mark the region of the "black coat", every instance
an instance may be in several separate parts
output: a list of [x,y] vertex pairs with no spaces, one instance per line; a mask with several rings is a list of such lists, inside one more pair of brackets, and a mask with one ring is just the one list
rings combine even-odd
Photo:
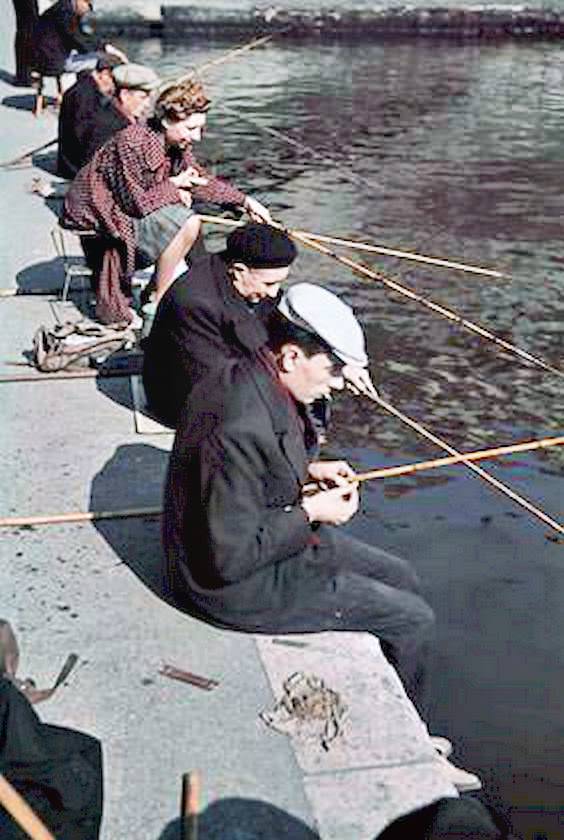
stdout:
[[[304,415],[273,374],[260,364],[245,364],[238,362],[203,380],[193,390],[182,414],[170,460],[165,491],[163,526],[164,561],[163,582],[165,591],[178,606],[220,625],[255,629],[294,602],[297,593],[316,592],[321,577],[331,574],[335,551],[333,527],[311,527],[299,503],[302,486],[307,474],[308,445],[316,439]],[[324,548],[322,564],[318,552]]]
[[118,131],[130,125],[130,121],[115,107],[113,100],[100,92],[91,74],[85,74],[64,94],[59,115],[58,164],[58,174],[66,178],[73,179],[81,168],[88,163],[96,151]]
[[80,28],[80,22],[73,8],[71,0],[58,0],[55,4],[51,6],[39,17],[34,31],[33,58],[34,69],[47,76],[54,76],[61,75],[64,71],[64,63],[73,49],[82,54],[103,49],[104,44],[92,34],[82,32]]
[[143,381],[150,408],[161,421],[172,427],[176,427],[181,409],[189,392],[202,377],[219,370],[230,361],[252,357],[267,341],[265,322],[274,305],[272,300],[252,307],[236,292],[228,275],[223,257],[216,254],[201,258],[168,289],[158,307],[150,335],[143,343],[144,355]]
[[[0,770],[16,789],[21,793],[59,840],[98,840],[102,814],[102,758],[100,741],[83,733],[42,723],[27,699],[6,677],[0,675]],[[28,835],[19,830],[5,812],[0,807],[0,836],[5,840],[22,840]]]

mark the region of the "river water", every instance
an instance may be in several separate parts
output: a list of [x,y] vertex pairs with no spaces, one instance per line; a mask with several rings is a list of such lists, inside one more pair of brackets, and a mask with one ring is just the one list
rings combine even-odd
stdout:
[[[209,72],[207,77],[215,107],[209,112],[209,134],[220,139],[224,157],[218,169],[270,206],[275,216],[290,226],[495,268],[511,275],[503,281],[381,257],[364,261],[552,364],[562,366],[564,299],[564,200],[562,193],[564,118],[564,47],[556,44],[459,45],[422,42],[369,45],[271,45]],[[418,565],[439,619],[438,687],[434,722],[454,738],[460,755],[484,776],[487,799],[512,817],[515,836],[532,840],[564,838],[562,799],[564,781],[561,655],[564,549],[547,541],[541,528],[472,477],[452,470],[367,490],[357,532],[410,557]],[[366,327],[375,381],[386,399],[457,447],[469,449],[562,432],[562,379],[526,364],[374,282],[363,282],[329,258],[302,250],[292,278],[324,283],[351,301]],[[397,420],[359,400],[339,399],[335,406],[332,445],[363,467],[440,454]],[[555,451],[491,469],[557,517],[562,513],[563,455]],[[221,55],[229,45],[202,43],[182,45],[150,40],[126,45],[132,58],[152,65],[168,76]],[[221,111],[223,106],[312,148],[316,156],[267,135],[230,112]],[[210,244],[220,248],[219,233]]]

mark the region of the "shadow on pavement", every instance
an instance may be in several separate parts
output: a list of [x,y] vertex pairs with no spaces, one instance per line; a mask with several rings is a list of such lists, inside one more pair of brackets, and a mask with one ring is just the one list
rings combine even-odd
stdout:
[[[7,96],[2,99],[2,105],[6,107],[24,111],[33,112],[35,97],[34,93],[27,94],[20,94]],[[11,79],[10,83],[12,83]]]
[[[230,798],[215,801],[208,806],[198,819],[198,837],[202,840],[270,840],[288,838],[288,840],[319,840],[319,835],[299,819],[268,803],[252,799]],[[181,820],[177,819],[168,824],[157,840],[181,840]]]
[[[146,444],[119,445],[112,457],[94,477],[91,486],[89,510],[94,511],[109,511],[145,508],[160,508],[162,499],[162,488],[168,462],[168,452]],[[122,562],[156,595],[166,601],[162,588],[160,569],[161,544],[160,539],[160,516],[121,519],[95,520],[93,525]]]

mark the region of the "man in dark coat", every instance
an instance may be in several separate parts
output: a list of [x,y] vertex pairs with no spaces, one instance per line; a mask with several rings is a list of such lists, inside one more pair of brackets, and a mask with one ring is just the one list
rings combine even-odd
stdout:
[[64,177],[73,179],[77,173],[92,157],[97,150],[118,131],[136,122],[147,106],[151,91],[158,85],[158,77],[154,71],[145,66],[131,63],[115,66],[115,60],[103,52],[99,58],[96,70],[81,75],[75,84],[64,94],[59,117],[59,140],[58,173]]
[[[42,723],[26,697],[6,675],[0,674],[0,771],[25,799],[59,840],[98,840],[102,815],[102,758],[100,741],[83,733]],[[0,807],[0,835],[3,840],[23,840],[28,835],[19,829],[4,810]]]
[[143,343],[144,355],[143,379],[149,407],[162,423],[176,428],[181,408],[189,392],[200,378],[238,358],[250,358],[268,342],[265,324],[296,255],[295,246],[286,234],[263,224],[251,223],[236,230],[228,237],[226,250],[219,254],[209,254],[194,262],[190,270],[175,281],[165,294],[158,307],[150,335]]
[[[364,334],[350,307],[331,292],[308,283],[298,283],[287,290],[269,324],[269,346],[252,362],[235,361],[215,370],[194,387],[182,411],[169,464],[165,489],[162,531],[164,551],[162,571],[164,592],[177,607],[221,627],[257,633],[303,633],[333,630],[370,632],[379,638],[384,654],[397,670],[407,692],[421,714],[425,716],[426,655],[434,623],[434,613],[420,595],[417,575],[407,562],[340,532],[337,527],[352,519],[360,503],[353,469],[344,461],[310,461],[307,453],[314,439],[305,408],[317,399],[329,397],[332,389],[344,387],[343,366],[367,367]],[[444,768],[454,784],[467,789],[481,786],[478,777],[454,767],[443,757]],[[305,482],[318,485],[312,492],[304,492]]]
[[67,89],[63,95],[59,112],[58,131],[58,150],[57,171],[61,177],[73,179],[79,170],[87,161],[85,150],[96,113],[110,100],[116,89],[112,73],[113,62],[110,57],[101,52],[95,69],[91,72],[85,71],[79,75],[74,85]]

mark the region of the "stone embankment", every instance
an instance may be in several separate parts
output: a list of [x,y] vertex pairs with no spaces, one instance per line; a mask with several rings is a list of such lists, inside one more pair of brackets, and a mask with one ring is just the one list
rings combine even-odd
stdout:
[[274,6],[266,8],[246,8],[193,5],[169,5],[161,7],[159,16],[147,17],[139,13],[111,7],[101,8],[99,15],[99,27],[103,32],[141,36],[160,35],[168,39],[183,38],[192,35],[212,35],[218,37],[237,37],[276,33],[291,40],[323,39],[332,40],[371,40],[423,38],[485,41],[559,39],[564,38],[564,10],[515,6],[445,7],[426,8],[401,6],[384,9],[351,8],[291,9]]

